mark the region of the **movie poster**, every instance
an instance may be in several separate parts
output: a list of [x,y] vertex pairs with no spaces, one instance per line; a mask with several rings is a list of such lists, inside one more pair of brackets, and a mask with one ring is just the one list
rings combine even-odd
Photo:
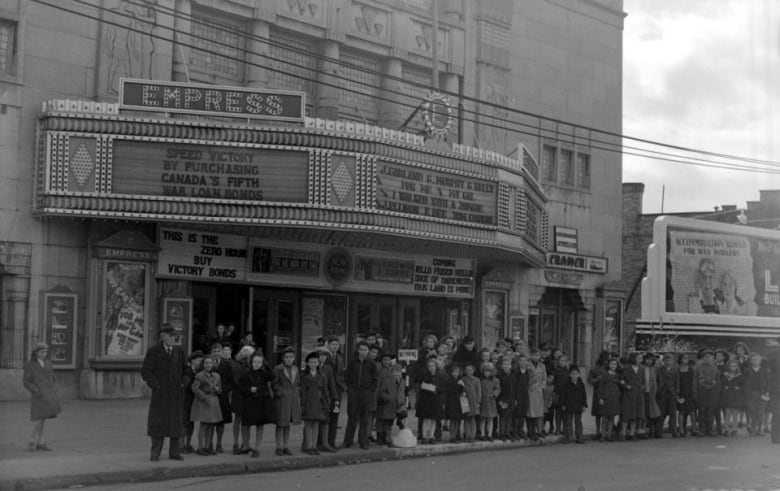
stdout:
[[105,336],[104,355],[112,357],[142,357],[144,352],[146,268],[145,264],[109,261],[105,262],[104,294],[104,330]]
[[672,307],[674,312],[745,316],[780,317],[780,303],[777,292],[780,275],[780,242],[737,235],[689,231],[669,230],[669,284],[673,301],[667,307]]

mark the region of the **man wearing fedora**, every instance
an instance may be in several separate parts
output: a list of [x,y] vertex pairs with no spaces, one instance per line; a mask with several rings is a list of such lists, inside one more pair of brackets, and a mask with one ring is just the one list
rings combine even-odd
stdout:
[[144,360],[141,372],[142,378],[152,391],[148,416],[148,434],[152,439],[151,454],[151,461],[158,461],[160,456],[165,438],[170,438],[169,449],[169,458],[173,460],[184,460],[180,454],[179,441],[182,430],[182,410],[183,406],[186,362],[184,353],[179,347],[173,345],[173,337],[177,332],[168,324],[163,324],[159,332],[160,342],[148,350]]

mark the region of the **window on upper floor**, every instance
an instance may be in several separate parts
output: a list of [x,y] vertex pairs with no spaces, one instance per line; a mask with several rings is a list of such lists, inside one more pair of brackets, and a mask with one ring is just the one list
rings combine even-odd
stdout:
[[339,71],[342,78],[339,82],[342,87],[339,92],[340,116],[344,119],[364,122],[368,124],[375,124],[379,117],[381,90],[381,70],[379,60],[371,55],[353,50],[341,49],[340,58],[341,65]]
[[577,177],[577,187],[589,189],[591,180],[591,174],[590,155],[586,154],[578,154]]
[[192,46],[190,53],[188,64],[190,80],[194,82],[238,86],[243,86],[245,82],[245,53],[246,31],[245,24],[239,21],[204,10],[198,9],[193,9],[192,16],[190,42]]
[[562,174],[562,184],[569,185],[574,185],[574,175],[573,152],[570,150],[565,149],[561,149],[560,154],[560,166]]
[[304,36],[272,27],[270,37],[273,41],[269,44],[268,77],[269,84],[272,89],[301,91],[306,93],[307,113],[308,115],[316,103],[315,82],[317,78],[317,69],[316,46],[313,40]]
[[557,182],[557,163],[556,156],[557,150],[554,146],[544,145],[542,151],[542,156],[543,176],[546,181]]
[[17,22],[5,19],[0,19],[0,75],[16,75],[17,26]]

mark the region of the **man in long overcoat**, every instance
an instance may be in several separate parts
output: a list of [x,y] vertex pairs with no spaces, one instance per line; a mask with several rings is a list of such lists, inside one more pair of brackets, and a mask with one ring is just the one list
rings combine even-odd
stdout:
[[183,460],[180,452],[179,443],[182,427],[182,411],[184,395],[185,371],[186,364],[184,352],[179,347],[172,345],[172,337],[176,331],[168,324],[163,324],[160,330],[160,343],[150,348],[145,356],[141,372],[142,378],[152,391],[148,417],[148,434],[152,439],[151,456],[151,461],[158,461],[160,456],[165,438],[170,438],[169,449],[169,457],[174,460]]

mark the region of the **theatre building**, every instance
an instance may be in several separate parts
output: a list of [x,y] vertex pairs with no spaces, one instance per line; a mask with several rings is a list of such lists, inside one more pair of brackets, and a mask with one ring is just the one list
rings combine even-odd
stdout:
[[[0,371],[5,399],[24,398],[20,372],[34,342],[47,342],[64,397],[104,398],[141,396],[147,392],[139,373],[145,351],[158,342],[157,327],[170,322],[184,351],[207,348],[218,324],[235,325],[235,339],[250,334],[271,361],[287,346],[304,358],[323,336],[338,336],[348,354],[366,333],[380,333],[386,350],[416,349],[427,335],[475,338],[479,346],[492,348],[503,338],[563,347],[578,364],[588,366],[601,348],[619,342],[622,293],[620,286],[620,187],[620,157],[594,143],[590,127],[620,132],[620,1],[587,0],[572,10],[539,0],[534,9],[518,11],[514,2],[440,2],[438,36],[432,36],[433,17],[429,1],[316,1],[302,2],[109,0],[65,12],[56,6],[17,1],[0,16],[12,54],[0,82],[2,168],[0,269]],[[546,45],[580,58],[571,65],[580,82],[567,86],[545,68],[559,63]],[[570,20],[558,30],[522,28],[558,16]],[[510,106],[541,114],[517,117]],[[523,57],[508,56],[516,44]],[[516,116],[522,125],[503,124]]]

